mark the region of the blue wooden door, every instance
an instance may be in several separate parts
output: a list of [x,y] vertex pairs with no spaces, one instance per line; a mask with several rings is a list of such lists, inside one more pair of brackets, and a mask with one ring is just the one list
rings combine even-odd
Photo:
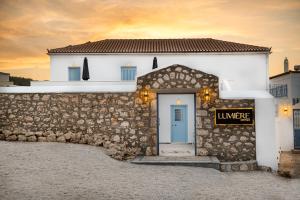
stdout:
[[294,118],[293,116],[294,132],[294,148],[296,149],[300,149],[300,109],[295,109],[293,112]]
[[185,105],[172,105],[171,108],[171,142],[187,143],[187,106]]

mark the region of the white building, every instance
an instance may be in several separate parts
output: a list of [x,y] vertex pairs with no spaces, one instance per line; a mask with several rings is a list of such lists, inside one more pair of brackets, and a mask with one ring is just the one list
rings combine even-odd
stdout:
[[[277,152],[275,132],[273,97],[268,93],[269,81],[269,60],[270,48],[205,38],[206,39],[144,39],[122,40],[104,40],[76,45],[70,45],[66,47],[48,50],[50,60],[51,78],[49,82],[32,82],[31,91],[40,92],[133,92],[137,90],[137,80],[146,79],[153,71],[158,77],[162,69],[174,70],[174,64],[180,66],[178,70],[191,71],[191,75],[196,77],[197,71],[202,72],[197,76],[214,77],[218,81],[218,85],[215,98],[220,98],[219,102],[225,100],[235,102],[237,109],[242,109],[246,106],[241,106],[244,100],[255,100],[255,105],[252,110],[255,117],[255,123],[246,125],[255,137],[255,146],[250,148],[249,152],[255,152],[251,159],[256,159],[259,165],[277,168]],[[231,150],[242,156],[242,148],[238,147],[237,151],[232,141],[243,139],[250,140],[249,132],[244,132],[246,136],[240,136],[241,132],[236,130],[245,130],[243,126],[229,125],[219,126],[211,122],[210,118],[204,119],[211,124],[202,125],[201,116],[205,115],[205,111],[197,110],[203,107],[202,101],[198,101],[198,97],[204,88],[205,95],[209,95],[210,86],[202,88],[202,80],[192,88],[174,88],[170,85],[162,90],[159,87],[159,78],[154,78],[154,85],[149,90],[157,95],[158,117],[157,133],[159,154],[163,152],[164,144],[177,143],[191,144],[189,151],[192,155],[218,155],[218,148],[225,148],[227,158],[231,156]],[[228,142],[223,146],[219,144],[212,145],[208,141],[205,145],[201,142],[207,132],[211,136],[207,141],[215,140],[214,135],[223,135]],[[83,62],[87,57],[90,80],[86,81],[82,80],[83,70]],[[187,85],[195,80],[188,75],[183,83]],[[186,122],[180,125],[176,123],[182,119]],[[155,59],[157,59],[157,68],[153,69]],[[241,157],[236,157],[235,160],[245,160]],[[173,81],[180,81],[179,75]],[[207,112],[212,112],[206,104]],[[215,105],[208,104],[214,110]],[[233,145],[230,150],[226,145]],[[222,131],[232,131],[226,134]],[[220,134],[216,133],[221,130]]]
[[276,130],[279,140],[278,138],[279,151],[290,151],[296,149],[300,149],[300,75],[299,66],[295,66],[294,71],[289,70],[287,57],[284,62],[284,72],[280,74],[270,77],[270,90],[271,94],[275,97],[276,115]]
[[12,86],[13,84],[13,82],[9,81],[9,77],[10,75],[11,74],[7,73],[0,72],[0,87],[1,87],[5,86],[3,87]]

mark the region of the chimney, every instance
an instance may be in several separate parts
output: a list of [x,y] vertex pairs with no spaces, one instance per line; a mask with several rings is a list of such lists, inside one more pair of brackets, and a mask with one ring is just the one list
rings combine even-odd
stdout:
[[289,65],[287,57],[285,57],[284,62],[284,72],[288,72],[289,70]]
[[295,71],[300,71],[300,65],[295,65],[294,68]]

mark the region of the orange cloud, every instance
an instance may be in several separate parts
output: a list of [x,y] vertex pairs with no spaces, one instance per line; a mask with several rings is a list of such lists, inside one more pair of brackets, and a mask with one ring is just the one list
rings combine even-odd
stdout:
[[289,57],[291,65],[300,63],[299,51],[300,43],[299,33],[300,29],[300,2],[296,0],[290,0],[282,1],[278,0],[250,1],[211,0],[203,1],[193,0],[187,1],[175,0],[153,1],[118,0],[112,1],[84,0],[65,1],[61,0],[43,1],[37,0],[17,1],[3,0],[0,5],[0,71],[10,72],[14,75],[20,75],[44,80],[49,78],[49,59],[46,53],[46,49],[108,38],[170,38],[193,37],[211,37],[219,39],[241,42],[265,46],[272,46],[273,52],[270,57],[270,75],[282,72],[282,63],[285,56]]

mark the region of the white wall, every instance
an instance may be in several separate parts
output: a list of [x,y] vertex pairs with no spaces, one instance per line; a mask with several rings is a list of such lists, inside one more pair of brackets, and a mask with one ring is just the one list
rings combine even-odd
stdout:
[[39,85],[31,86],[20,86],[4,87],[0,87],[0,93],[86,93],[95,92],[93,93],[102,92],[125,92],[123,91],[130,92],[135,92],[136,90],[136,85],[134,84],[127,84],[121,83],[119,84],[109,84],[87,85],[83,84],[79,85],[80,84],[74,85],[45,85],[37,86]]
[[4,74],[0,73],[0,82],[9,82],[9,74]]
[[[277,109],[276,122],[276,133],[278,136],[278,140],[279,140],[278,144],[280,152],[281,151],[290,151],[294,149],[294,135],[293,114],[293,109],[300,109],[300,103],[297,104],[293,106],[288,102],[284,101],[279,101],[276,98],[277,102],[277,106],[276,104]],[[284,111],[285,106],[288,110],[289,111],[285,112]]]
[[153,56],[157,56],[159,68],[163,68],[175,64],[179,64],[218,76],[222,80],[228,80],[233,90],[265,90],[268,85],[268,54],[256,53],[217,53],[213,54],[205,53],[199,54],[161,54],[145,55],[141,54],[113,55],[66,55],[50,55],[51,73],[51,81],[68,81],[68,66],[78,66],[82,67],[84,57],[88,58],[90,77],[90,81],[120,81],[121,77],[120,70],[120,66],[137,66],[137,75],[140,76],[152,71]]
[[257,162],[259,166],[265,166],[270,167],[274,170],[277,170],[278,166],[278,161],[277,161],[279,149],[278,148],[278,143],[275,131],[275,113],[274,98],[268,99],[255,99],[255,112],[256,144],[256,156]]
[[[299,105],[292,105],[292,98],[300,98],[300,73],[290,73],[285,75],[284,75],[271,79],[270,82],[272,84],[287,84],[288,88],[288,97],[283,97],[275,98],[276,120],[276,134],[278,138],[278,147],[280,151],[290,151],[294,149],[294,140],[293,117],[293,109],[298,109]],[[284,108],[287,108],[287,112],[284,111]]]
[[289,116],[285,117],[276,117],[276,134],[278,138],[278,145],[279,151],[290,151],[294,149],[294,143],[293,124],[293,118]]
[[159,142],[162,143],[170,143],[171,141],[171,105],[176,105],[176,100],[180,98],[181,104],[179,105],[187,105],[188,127],[188,142],[190,143],[194,143],[194,94],[161,94],[158,96],[159,108],[159,118],[160,122],[159,129]]

